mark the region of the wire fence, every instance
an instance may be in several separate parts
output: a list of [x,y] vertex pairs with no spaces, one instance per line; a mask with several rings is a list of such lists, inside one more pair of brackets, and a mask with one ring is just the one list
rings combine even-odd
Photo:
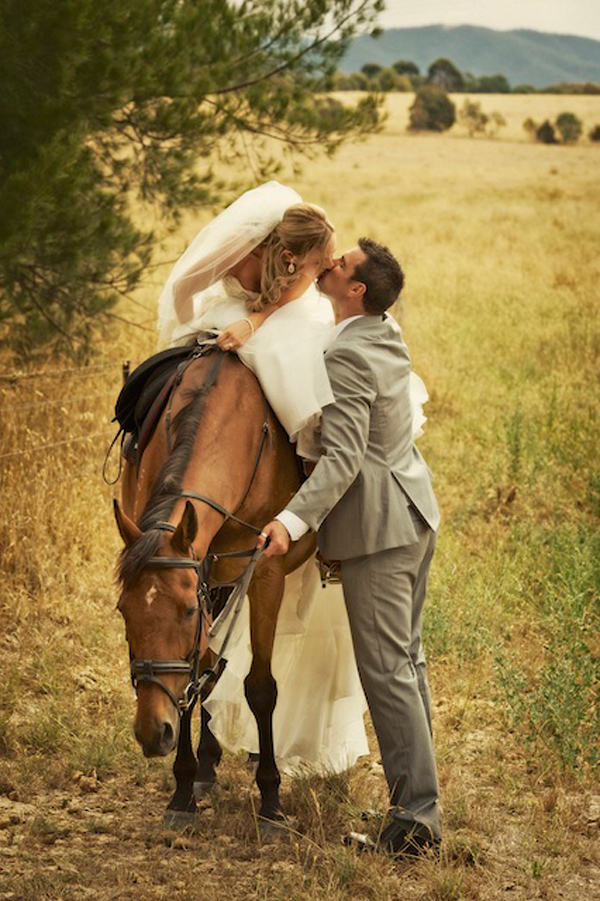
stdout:
[[16,383],[35,378],[51,378],[67,376],[77,378],[88,378],[103,371],[114,370],[117,368],[116,364],[112,363],[98,366],[91,366],[83,368],[74,368],[55,370],[25,371],[9,373],[0,373],[0,381],[11,383]]
[[115,391],[111,388],[104,391],[55,399],[52,400],[46,399],[24,404],[20,403],[18,406],[7,404],[0,406],[0,415],[9,413],[15,413],[19,414],[25,411],[49,407],[56,407],[73,408],[81,403],[101,398],[115,398]]
[[[128,361],[121,363],[109,363],[79,368],[70,368],[33,371],[18,371],[0,374],[0,399],[4,397],[4,403],[0,407],[0,421],[4,440],[0,446],[0,462],[7,462],[32,457],[62,448],[103,440],[100,452],[104,454],[118,427],[108,421],[112,414],[117,396],[125,376],[129,373],[131,366]],[[84,380],[110,372],[115,376],[109,387],[84,393],[69,394],[69,385],[75,380]],[[78,431],[88,423],[97,426],[94,431],[56,439],[57,426],[61,412],[65,419],[59,424],[61,429],[70,424],[74,427],[70,431]],[[33,383],[34,378],[41,382],[47,379],[61,379],[67,382],[66,386],[54,383],[52,389],[43,389]],[[39,425],[35,430],[30,427],[32,416],[39,416]],[[47,397],[46,392],[54,394],[60,390],[62,396]],[[45,428],[49,440],[43,441]],[[32,400],[32,387],[37,397]],[[98,425],[104,424],[104,428],[98,431]]]
[[0,460],[3,460],[26,456],[40,452],[84,441],[91,441],[100,437],[107,439],[110,434],[114,434],[115,430],[114,426],[107,427],[103,431],[58,441],[50,442],[30,448],[20,450],[7,453],[0,454]]

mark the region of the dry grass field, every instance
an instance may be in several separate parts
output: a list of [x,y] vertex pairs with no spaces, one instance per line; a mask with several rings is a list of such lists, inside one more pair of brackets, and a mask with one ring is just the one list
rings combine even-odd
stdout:
[[[429,386],[428,423],[419,445],[435,473],[443,520],[426,613],[426,638],[435,708],[434,723],[446,832],[441,858],[409,863],[355,856],[340,843],[348,828],[364,828],[359,813],[386,804],[377,750],[346,774],[325,779],[307,775],[284,779],[282,798],[294,826],[286,840],[261,845],[254,816],[255,786],[242,758],[225,757],[219,791],[201,809],[194,832],[174,833],[161,824],[171,785],[171,760],[146,762],[133,739],[127,653],[112,574],[119,545],[110,504],[116,489],[105,486],[100,475],[123,358],[139,361],[154,349],[153,320],[161,270],[122,313],[150,330],[121,327],[86,371],[55,362],[41,375],[0,380],[3,592],[0,596],[0,900],[5,901],[154,901],[175,897],[184,901],[318,899],[457,901],[600,899],[597,687],[600,550],[598,251],[600,231],[600,148],[584,141],[574,147],[532,145],[520,123],[573,110],[589,128],[600,121],[600,97],[479,97],[485,111],[502,111],[508,124],[496,139],[470,139],[457,128],[445,135],[409,135],[405,129],[410,95],[389,96],[389,119],[380,134],[305,165],[300,175],[281,172],[306,198],[324,206],[337,226],[341,250],[365,233],[388,243],[403,261],[407,276],[406,296],[398,313],[418,372]],[[173,258],[209,214],[185,219],[180,232],[157,250],[157,260]]]

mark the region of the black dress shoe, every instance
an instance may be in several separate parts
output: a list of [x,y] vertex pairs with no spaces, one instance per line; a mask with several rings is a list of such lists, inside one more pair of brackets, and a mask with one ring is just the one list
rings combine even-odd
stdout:
[[438,850],[441,842],[440,838],[435,836],[431,828],[422,823],[408,823],[396,820],[392,817],[389,823],[382,831],[380,837],[380,844],[393,854],[400,854],[404,856],[418,856],[431,850]]
[[420,824],[410,831],[403,829],[396,823],[392,823],[380,834],[379,839],[375,841],[364,833],[350,832],[344,839],[344,844],[354,849],[359,853],[381,853],[397,857],[416,857],[430,853],[438,854],[441,841],[435,838],[429,829]]

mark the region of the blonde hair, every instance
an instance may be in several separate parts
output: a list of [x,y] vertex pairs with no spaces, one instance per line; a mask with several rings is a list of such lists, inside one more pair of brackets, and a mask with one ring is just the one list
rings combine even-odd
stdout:
[[[334,232],[334,228],[320,207],[310,204],[296,204],[287,209],[281,221],[261,244],[262,256],[260,294],[258,299],[248,302],[247,306],[252,311],[259,311],[269,304],[273,305],[278,303],[284,290],[293,286],[301,273],[307,257],[313,250],[318,249],[321,253],[321,261],[323,263],[327,246]],[[297,257],[296,272],[288,273],[288,263],[282,255],[287,249]]]

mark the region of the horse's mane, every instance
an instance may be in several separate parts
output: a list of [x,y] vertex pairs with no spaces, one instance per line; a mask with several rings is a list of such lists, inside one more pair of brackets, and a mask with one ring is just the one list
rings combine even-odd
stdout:
[[129,588],[142,569],[146,566],[149,559],[157,554],[160,545],[163,532],[151,526],[158,521],[167,521],[177,500],[175,492],[181,488],[181,481],[191,458],[199,425],[203,415],[206,401],[211,385],[204,384],[196,388],[186,390],[185,396],[190,398],[187,403],[179,412],[173,421],[174,442],[172,451],[159,472],[138,526],[144,534],[132,545],[123,549],[117,564],[116,577],[124,588]]

